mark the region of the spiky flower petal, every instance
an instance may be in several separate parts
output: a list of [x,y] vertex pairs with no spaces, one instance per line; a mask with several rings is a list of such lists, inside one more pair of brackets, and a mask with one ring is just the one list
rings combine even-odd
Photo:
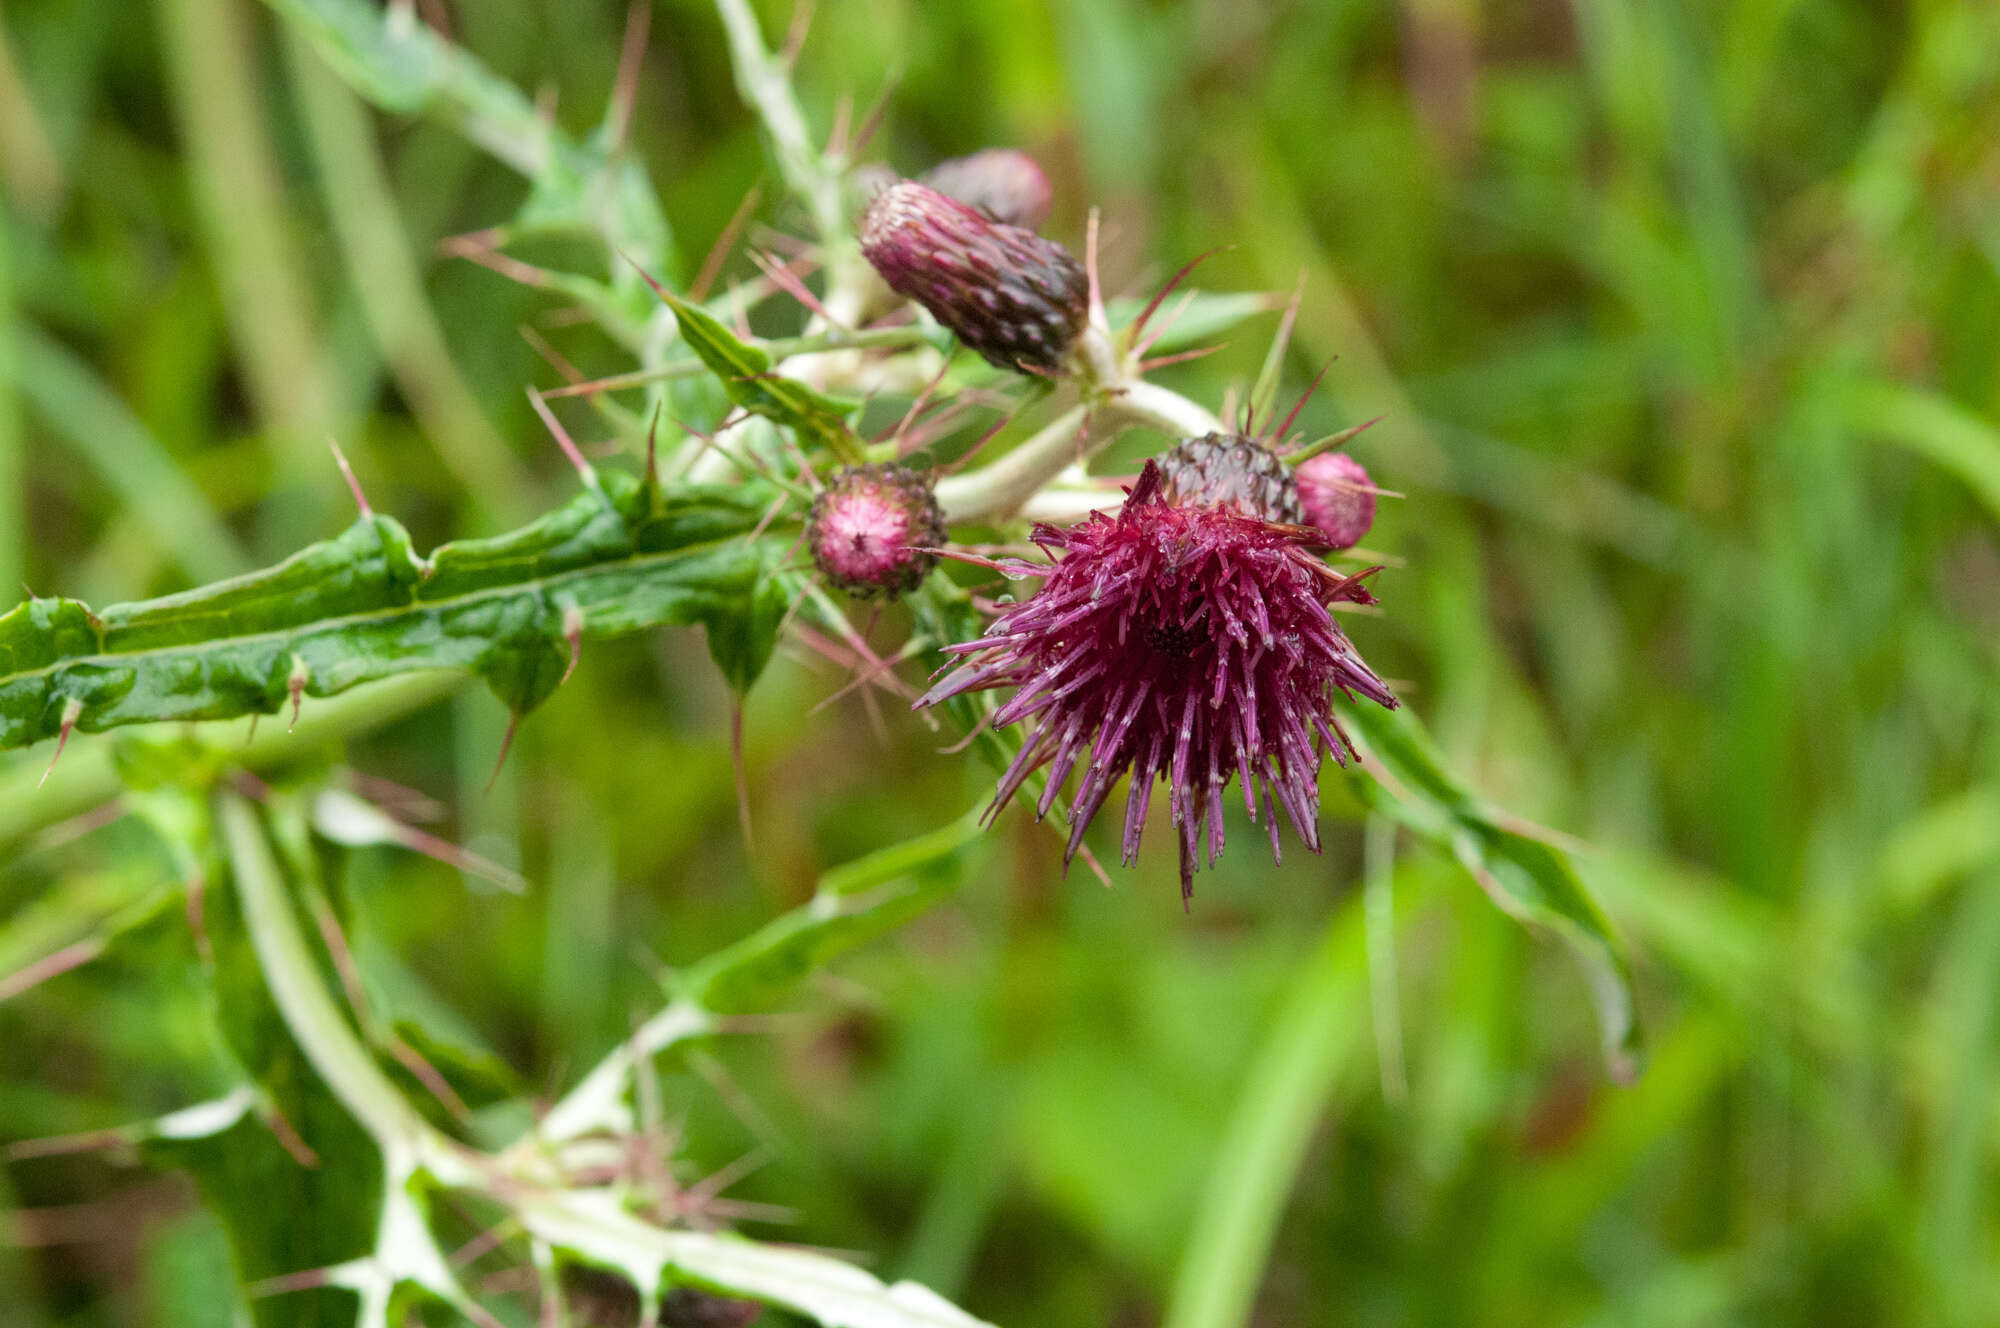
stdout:
[[807,521],[807,541],[816,564],[834,585],[860,597],[883,595],[893,598],[916,588],[937,562],[937,554],[919,551],[944,544],[946,537],[943,516],[930,484],[917,471],[882,462],[848,468],[835,475],[816,498]]
[[1326,452],[1308,459],[1298,467],[1295,482],[1306,521],[1324,533],[1330,548],[1339,549],[1350,548],[1364,538],[1372,526],[1376,511],[1376,491],[1364,466],[1344,452]]
[[1039,164],[1031,155],[1013,148],[993,148],[939,163],[920,177],[921,182],[982,212],[996,221],[1036,231],[1047,218],[1052,200],[1050,182]]
[[994,221],[982,212],[917,181],[904,180],[873,198],[859,230],[863,253],[892,290],[921,304],[967,345],[996,366],[1042,373],[1057,373],[1084,325],[1089,286],[1085,269],[1067,249],[1024,228]]
[[1306,845],[1317,852],[1318,772],[1327,752],[1343,763],[1351,749],[1330,708],[1332,688],[1393,708],[1397,700],[1361,658],[1327,609],[1333,602],[1372,603],[1362,575],[1342,576],[1309,552],[1319,544],[1312,532],[1259,519],[1225,504],[1170,502],[1158,463],[1149,462],[1118,515],[1095,514],[1069,529],[1037,526],[1032,537],[1053,559],[1047,568],[1009,566],[1044,578],[1039,591],[999,616],[981,639],[947,648],[961,659],[918,704],[930,706],[967,691],[1011,686],[1017,690],[992,716],[996,727],[1032,720],[1034,728],[1000,782],[992,810],[1002,808],[1038,769],[1048,772],[1036,811],[1046,815],[1071,772],[1082,769],[1070,806],[1066,864],[1120,776],[1129,773],[1121,857],[1134,862],[1154,784],[1164,777],[1178,837],[1183,897],[1190,895],[1204,824],[1211,866],[1223,850],[1223,789],[1238,778],[1251,819],[1264,816],[1275,857],[1279,852],[1275,807],[1281,807]]

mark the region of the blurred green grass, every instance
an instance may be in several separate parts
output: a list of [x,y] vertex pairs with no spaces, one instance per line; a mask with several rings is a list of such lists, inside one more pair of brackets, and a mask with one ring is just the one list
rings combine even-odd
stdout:
[[[1634,1089],[1603,1083],[1575,967],[1488,910],[1451,865],[1411,850],[1393,866],[1404,1097],[1382,1091],[1355,827],[1278,869],[1239,851],[1180,915],[1170,864],[1151,853],[1111,891],[1058,877],[1054,837],[1009,816],[960,902],[844,965],[784,1020],[668,1084],[693,1164],[712,1171],[757,1148],[765,1161],[735,1192],[797,1211],[762,1235],[868,1251],[1002,1324],[1984,1324],[2000,1318],[1994,1054],[2000,923],[2000,14],[1982,6],[1644,0],[1262,4],[848,0],[820,6],[798,72],[816,125],[893,87],[879,149],[905,171],[994,142],[1026,146],[1051,166],[1063,238],[1104,207],[1108,285],[1136,291],[1211,246],[1206,288],[1285,288],[1307,273],[1291,386],[1336,358],[1306,427],[1386,416],[1354,450],[1398,491],[1369,543],[1398,558],[1356,640],[1499,802],[1598,845],[1584,865],[1637,950],[1654,1059]],[[345,520],[326,431],[426,546],[567,490],[520,389],[551,378],[516,329],[537,326],[586,372],[629,367],[617,348],[491,272],[434,258],[436,241],[510,214],[521,183],[437,126],[374,118],[246,0],[161,0],[144,7],[15,0],[0,15],[0,579],[48,592],[128,599],[279,555]],[[944,822],[983,796],[988,778],[891,710],[881,739],[852,700],[804,716],[842,680],[800,659],[760,683],[747,714],[756,853],[736,835],[725,690],[688,634],[595,647],[483,793],[506,717],[471,694],[355,744],[351,764],[449,800],[455,832],[537,883],[523,900],[470,892],[442,868],[372,851],[351,872],[370,925],[355,941],[380,986],[552,1088],[621,1035],[650,992],[649,963],[690,961],[798,899],[823,867]],[[0,1167],[0,1321],[28,1326],[220,1322],[217,1232],[182,1191],[98,1157]],[[195,1100],[202,1009],[160,955],[187,941],[170,915],[107,958],[0,1006],[0,1138],[109,1125]],[[691,271],[766,164],[705,3],[660,0],[632,128]],[[626,8],[600,0],[417,6],[581,133],[610,96]],[[144,835],[122,827],[0,867],[0,917],[17,943],[62,944],[166,875]],[[1257,371],[1262,337],[1170,373],[1204,400]]]

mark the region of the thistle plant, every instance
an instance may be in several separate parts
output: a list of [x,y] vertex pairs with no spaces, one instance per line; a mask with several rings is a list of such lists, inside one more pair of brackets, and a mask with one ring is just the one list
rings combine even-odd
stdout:
[[[698,623],[729,687],[748,693],[787,632],[847,643],[864,685],[904,668],[935,679],[899,723],[940,725],[999,781],[991,806],[829,873],[809,903],[666,980],[659,1011],[510,1139],[478,1139],[434,1120],[386,1066],[423,1063],[327,979],[341,970],[338,909],[326,905],[319,855],[361,843],[419,841],[319,768],[272,770],[234,734],[133,739],[112,765],[129,800],[185,867],[183,893],[229,883],[200,940],[220,994],[238,1085],[218,1099],[117,1136],[196,1171],[228,1213],[244,1266],[258,1263],[256,1196],[230,1195],[221,1151],[320,1129],[365,1135],[380,1199],[360,1249],[321,1267],[257,1268],[259,1320],[285,1322],[287,1293],[339,1287],[373,1325],[426,1301],[480,1323],[583,1313],[585,1269],[615,1276],[647,1321],[741,1322],[744,1301],[780,1306],[836,1328],[943,1328],[977,1322],[916,1284],[888,1284],[838,1259],[733,1236],[714,1217],[673,1207],[636,1159],[659,1142],[642,1115],[648,1077],[844,951],[910,918],[959,886],[958,862],[1019,794],[1064,819],[1063,861],[1088,852],[1097,814],[1124,783],[1117,858],[1137,862],[1160,782],[1188,906],[1197,865],[1222,863],[1232,796],[1280,853],[1279,815],[1317,852],[1323,791],[1444,847],[1503,909],[1569,940],[1588,968],[1614,1070],[1633,1071],[1638,1041],[1623,958],[1559,841],[1500,813],[1446,769],[1398,692],[1363,660],[1372,623],[1345,627],[1332,610],[1397,603],[1393,573],[1359,552],[1379,491],[1336,433],[1310,443],[1252,432],[1157,380],[1159,361],[1277,306],[1263,296],[1174,293],[1187,271],[1145,300],[1106,303],[1096,263],[1096,216],[1082,238],[1044,236],[1050,182],[1026,154],[999,149],[886,184],[852,141],[817,142],[744,0],[718,0],[740,87],[764,126],[781,187],[810,225],[784,256],[754,251],[758,275],[719,295],[683,280],[650,186],[630,160],[564,138],[511,90],[407,15],[354,0],[271,0],[356,88],[391,111],[441,116],[533,179],[535,208],[453,249],[572,301],[636,360],[629,373],[537,386],[532,400],[577,474],[578,493],[507,535],[447,543],[426,553],[355,484],[356,522],[269,569],[164,598],[92,609],[70,598],[34,598],[0,618],[0,748],[50,744],[49,783],[109,795],[102,762],[73,777],[63,755],[74,735],[169,722],[244,719],[286,726],[329,712],[351,733],[389,710],[324,711],[314,703],[359,688],[424,685],[440,670],[478,677],[519,722],[589,663],[593,639]],[[532,1275],[515,1299],[484,1298],[457,1275],[437,1235],[446,1208],[471,1205],[491,1222],[495,1249]],[[591,272],[531,267],[507,246],[550,228],[589,239],[603,264]],[[911,635],[885,660],[855,625],[857,600],[901,598]],[[588,461],[557,412],[580,398],[618,441],[621,458]],[[1113,473],[1101,454],[1128,430],[1142,431],[1137,475]],[[1269,402],[1287,355],[1281,330],[1249,401]],[[784,309],[798,333],[760,337],[745,317]]]

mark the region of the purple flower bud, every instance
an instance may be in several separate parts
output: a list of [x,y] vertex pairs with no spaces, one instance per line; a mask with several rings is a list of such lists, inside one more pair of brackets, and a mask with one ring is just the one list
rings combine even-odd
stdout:
[[1041,166],[1029,154],[1012,148],[994,148],[941,162],[920,177],[921,182],[986,214],[995,221],[1034,230],[1047,219],[1053,197],[1049,181]]
[[1085,269],[1066,248],[1023,228],[995,221],[973,208],[916,181],[904,180],[876,197],[864,215],[860,235],[864,255],[894,291],[923,305],[967,346],[998,367],[1042,373],[1058,373],[1087,316],[1088,284]]
[[938,561],[937,555],[916,550],[941,546],[947,539],[942,514],[929,482],[913,470],[890,463],[851,467],[836,474],[816,498],[808,518],[807,541],[816,564],[833,584],[861,598],[885,595],[891,599],[916,588]]
[[1376,510],[1376,494],[1368,473],[1360,463],[1344,452],[1332,451],[1309,458],[1297,468],[1295,482],[1306,521],[1324,533],[1331,548],[1346,549],[1358,543],[1371,529]]
[[1032,537],[1052,558],[1039,591],[1001,613],[981,639],[946,648],[961,660],[918,704],[931,705],[973,690],[1012,687],[1015,693],[991,717],[996,729],[1026,720],[1035,726],[999,783],[994,809],[1004,806],[1037,769],[1048,768],[1037,812],[1046,815],[1071,772],[1082,771],[1072,798],[1066,862],[1119,779],[1129,772],[1121,858],[1135,860],[1154,784],[1164,777],[1178,838],[1184,899],[1190,893],[1204,824],[1211,866],[1223,850],[1223,790],[1236,778],[1252,821],[1262,815],[1277,855],[1277,807],[1317,852],[1318,772],[1327,753],[1342,763],[1351,749],[1330,708],[1333,689],[1392,708],[1398,701],[1358,654],[1328,609],[1333,602],[1373,603],[1362,574],[1344,577],[1313,553],[1320,543],[1309,531],[1248,516],[1230,502],[1175,502],[1165,493],[1162,468],[1150,461],[1116,517],[1097,512],[1068,530],[1038,525]]

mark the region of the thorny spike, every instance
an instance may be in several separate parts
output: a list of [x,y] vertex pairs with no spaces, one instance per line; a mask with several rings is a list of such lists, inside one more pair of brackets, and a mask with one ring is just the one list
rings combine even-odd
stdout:
[[569,659],[563,674],[557,685],[561,687],[569,681],[578,664],[585,619],[582,609],[573,603],[564,607],[562,623],[563,633],[569,647]]
[[776,62],[788,71],[798,59],[808,35],[814,15],[814,0],[799,0],[794,9],[784,44],[776,55]]
[[1283,439],[1332,366],[1334,359],[1330,358],[1320,369],[1302,393],[1292,409],[1280,426],[1269,435],[1272,441]]
[[34,784],[37,788],[48,783],[48,777],[56,772],[56,762],[62,759],[62,749],[70,745],[70,732],[76,728],[76,721],[84,717],[84,703],[73,697],[62,703],[62,732],[56,733],[56,751],[48,760],[48,768]]
[[585,384],[585,375],[533,327],[525,323],[517,326],[517,333],[532,350],[564,378],[570,388],[552,391],[546,395],[572,395],[578,384]]
[[483,794],[490,794],[504,766],[516,735],[521,716],[518,711],[510,712],[510,718],[492,771],[482,791]]
[[742,835],[746,854],[753,852],[754,846],[743,739],[743,702],[739,698],[731,710],[731,755],[740,831]]
[[288,691],[292,708],[292,716],[287,732],[294,731],[299,718],[304,690],[310,681],[310,671],[303,657],[295,653],[292,657],[292,667],[287,680]]
[[1085,263],[1088,286],[1087,314],[1089,325],[1101,332],[1108,334],[1108,317],[1104,309],[1099,271],[1099,256],[1100,212],[1095,206],[1089,210],[1087,223]]
[[601,492],[601,488],[595,469],[583,455],[537,389],[529,388],[528,395],[533,408],[554,437],[565,456],[577,471],[583,484],[589,489]]
[[871,141],[881,125],[892,97],[900,82],[901,74],[899,70],[892,70],[877,97],[862,120],[848,151],[850,160],[859,156]]
[[1306,274],[1303,269],[1300,274],[1253,388],[1248,398],[1243,433],[1255,434],[1250,417],[1266,408],[1275,410],[1275,398],[1285,356],[1301,305],[1306,281]]
[[[1129,334],[1133,342],[1137,344],[1148,322],[1164,300],[1199,264],[1218,253],[1235,249],[1235,245],[1226,245],[1213,248],[1198,255],[1184,264],[1152,298],[1132,324]],[[1095,291],[1093,287],[1093,307],[1095,307]]]
[[355,474],[337,440],[330,435],[327,440],[338,467],[349,487],[361,515],[365,519],[372,520],[375,515]]
[[614,156],[624,148],[635,104],[638,84],[647,42],[651,7],[642,0],[633,0],[628,9],[624,36],[606,124],[606,139]]
[[1386,416],[1376,416],[1359,424],[1323,437],[1281,454],[1283,461],[1288,465],[1297,466],[1317,455],[1341,447],[1354,438],[1380,422]]
[[1160,368],[1204,358],[1225,348],[1226,342],[1170,354],[1140,361],[1139,368],[1141,372],[1151,372]]
[[792,267],[759,250],[752,250],[749,255],[753,263],[776,285],[828,324],[848,330],[827,311],[817,296],[806,286]]
[[762,185],[758,184],[751,187],[725,225],[707,255],[688,293],[690,303],[701,303],[705,301],[729,253],[761,199]]

